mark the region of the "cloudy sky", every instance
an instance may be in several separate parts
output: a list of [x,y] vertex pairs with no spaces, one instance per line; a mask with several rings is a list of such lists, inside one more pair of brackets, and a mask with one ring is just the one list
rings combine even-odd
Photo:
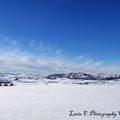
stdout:
[[120,42],[120,7],[120,2],[116,0],[103,0],[99,1],[93,0],[90,1],[88,0],[41,0],[1,0],[0,3],[0,72],[26,72],[49,73],[78,72],[82,71],[87,72],[99,72],[116,73],[120,73],[120,58],[119,54],[120,48],[119,46]]

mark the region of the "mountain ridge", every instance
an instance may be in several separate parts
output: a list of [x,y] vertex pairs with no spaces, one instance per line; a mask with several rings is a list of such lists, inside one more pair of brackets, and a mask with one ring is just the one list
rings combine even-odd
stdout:
[[52,74],[45,77],[45,78],[50,79],[65,78],[72,79],[76,79],[91,80],[107,80],[120,79],[120,75],[118,75],[114,74],[116,75],[110,74],[99,73],[95,74],[91,74],[83,72],[79,72],[77,73],[73,73],[63,74],[65,73],[61,74]]

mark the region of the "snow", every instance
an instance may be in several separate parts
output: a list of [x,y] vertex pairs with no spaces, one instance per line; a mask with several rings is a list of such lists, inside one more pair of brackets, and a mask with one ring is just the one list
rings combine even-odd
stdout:
[[0,120],[115,120],[119,120],[120,116],[116,116],[116,118],[110,117],[109,118],[105,117],[102,118],[98,116],[69,116],[69,111],[73,110],[73,111],[77,112],[81,112],[86,110],[88,111],[95,110],[99,112],[107,112],[120,111],[120,101],[119,103],[120,97],[120,86],[118,85],[81,85],[65,84],[61,84],[53,83],[46,85],[44,83],[34,84],[30,83],[32,84],[21,85],[23,84],[16,84],[16,86],[9,87],[1,86],[0,89]]

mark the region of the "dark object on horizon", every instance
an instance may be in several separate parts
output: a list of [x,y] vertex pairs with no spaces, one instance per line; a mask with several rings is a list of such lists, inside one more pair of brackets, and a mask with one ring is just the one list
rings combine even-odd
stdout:
[[13,86],[14,85],[12,81],[13,80],[4,79],[0,79],[0,86]]

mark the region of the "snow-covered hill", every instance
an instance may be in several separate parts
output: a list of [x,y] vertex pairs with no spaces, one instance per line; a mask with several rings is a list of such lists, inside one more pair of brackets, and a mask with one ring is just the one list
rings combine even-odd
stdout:
[[82,72],[78,72],[80,73],[75,73],[61,74],[52,74],[47,76],[46,78],[51,79],[63,78],[74,79],[90,80],[107,80],[120,79],[120,75],[115,75],[111,74],[113,75],[109,74],[100,73],[96,74],[90,74]]
[[60,74],[53,74],[46,76],[42,76],[39,74],[33,74],[29,73],[31,74],[26,73],[28,74],[22,73],[0,73],[0,79],[6,78],[5,79],[16,81],[14,82],[16,83],[39,83],[41,82],[47,84],[52,83],[56,83],[73,84],[78,84],[82,85],[95,84],[120,84],[120,75],[112,75],[100,73],[96,74],[90,74],[82,72],[78,72],[80,73],[76,73]]

